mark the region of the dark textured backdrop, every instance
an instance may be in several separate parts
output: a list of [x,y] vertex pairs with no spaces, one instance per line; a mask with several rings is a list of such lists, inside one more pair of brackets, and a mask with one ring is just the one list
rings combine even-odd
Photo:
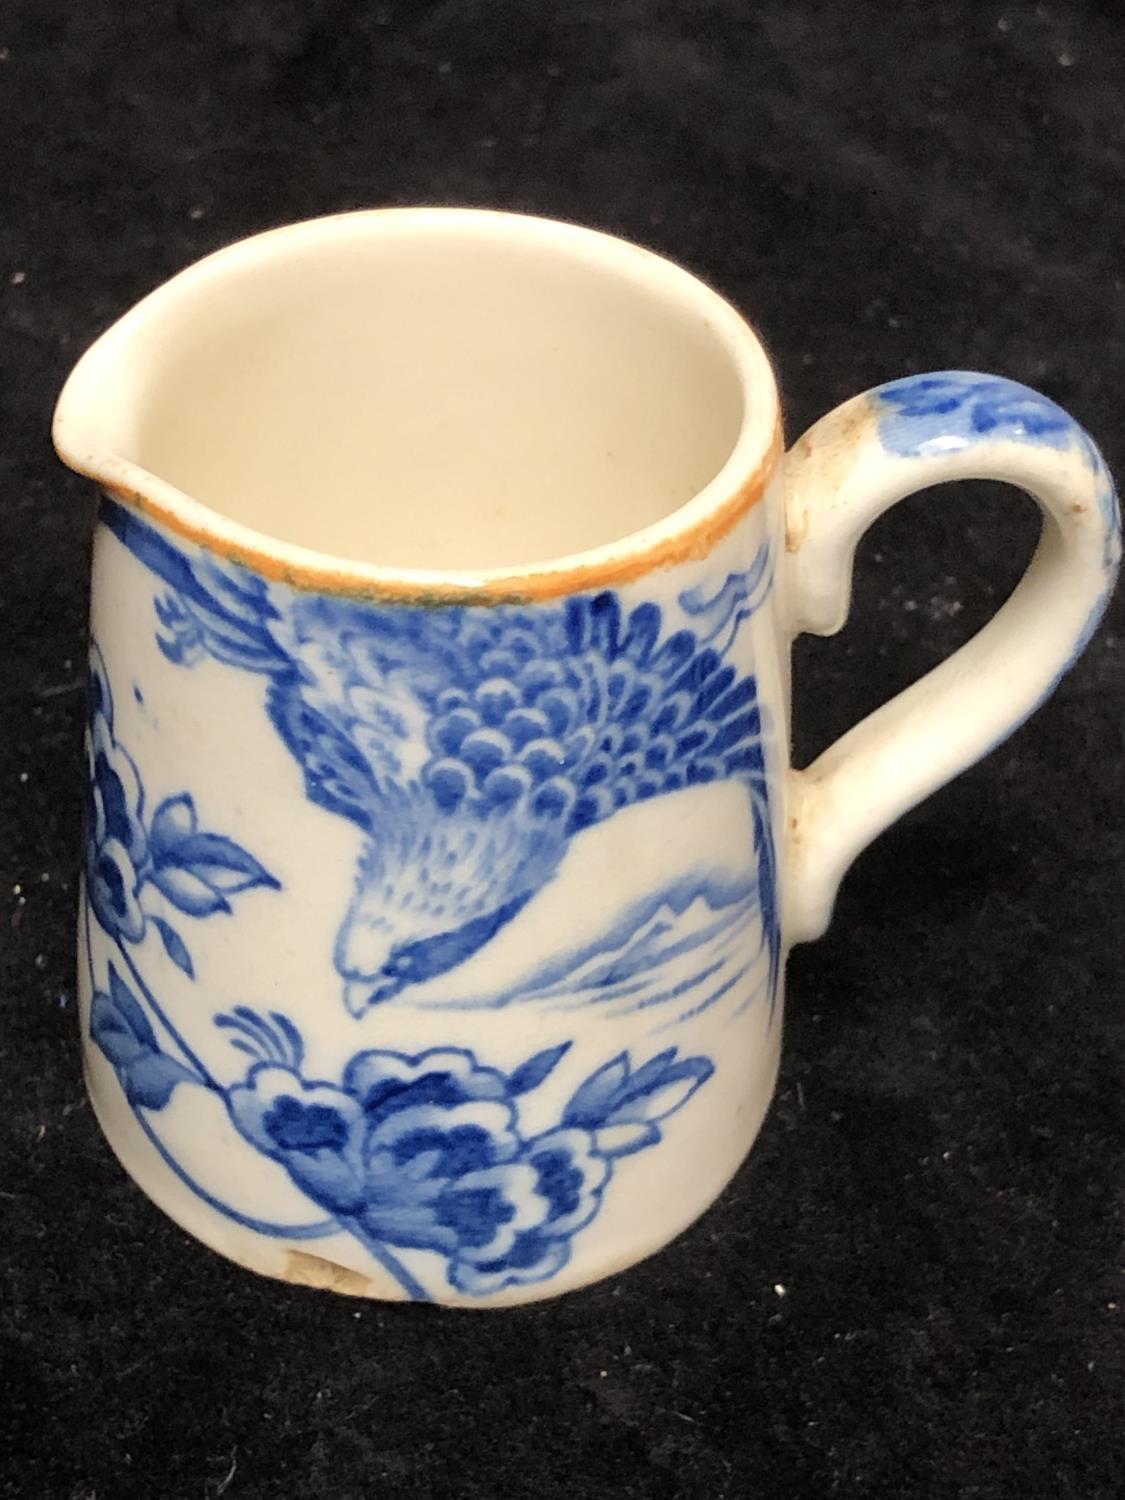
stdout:
[[[462,0],[414,6],[353,0],[7,0],[0,14],[0,949],[0,1495],[38,1500],[251,1500],[479,1497],[1120,1497],[1124,1360],[1122,951],[1124,599],[1054,699],[1015,739],[880,840],[849,876],[830,938],[793,959],[786,1061],[775,1108],[751,1160],[716,1209],[671,1249],[619,1279],[555,1303],[489,1316],[353,1303],[260,1281],[189,1242],[128,1183],[102,1143],[82,1095],[74,1011],[72,944],[89,489],[53,463],[46,436],[53,395],[83,345],[141,294],[205,251],[270,224],[357,205],[465,201],[576,218],[640,240],[687,263],[748,311],[776,353],[790,434],[856,388],[925,367],[990,367],[1040,386],[1088,424],[1123,470],[1125,26],[1113,2],[929,4]],[[878,525],[862,548],[853,621],[841,639],[799,647],[797,750],[805,756],[957,643],[995,607],[1030,554],[1036,526],[1029,502],[982,485],[917,498]]]

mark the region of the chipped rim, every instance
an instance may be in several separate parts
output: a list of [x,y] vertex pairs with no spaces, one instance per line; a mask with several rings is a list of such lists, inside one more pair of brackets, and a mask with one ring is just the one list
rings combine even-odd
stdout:
[[[704,557],[763,496],[779,465],[783,444],[774,372],[760,340],[739,313],[710,287],[670,260],[608,234],[563,222],[490,210],[434,207],[363,210],[305,221],[246,238],[203,258],[156,289],[103,333],[79,360],[65,384],[55,409],[52,436],[59,457],[71,468],[97,482],[110,496],[218,555],[299,589],[427,604],[540,600],[622,583],[680,562]],[[739,434],[722,468],[689,500],[647,527],[598,547],[523,565],[485,569],[431,569],[387,567],[286,542],[232,520],[106,446],[108,413],[135,398],[143,379],[143,355],[131,347],[164,318],[203,296],[223,279],[327,241],[366,239],[403,225],[420,233],[449,233],[465,227],[556,249],[694,311],[727,353],[741,385],[743,412]]]

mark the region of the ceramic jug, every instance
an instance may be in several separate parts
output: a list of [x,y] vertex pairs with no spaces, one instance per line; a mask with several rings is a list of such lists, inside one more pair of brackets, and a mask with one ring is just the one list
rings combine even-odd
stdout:
[[[777,1074],[786,951],[824,931],[846,866],[878,831],[1021,724],[1082,650],[1104,609],[1121,551],[1118,502],[1098,449],[1058,405],[1013,381],[981,373],[910,374],[847,401],[786,451],[771,360],[742,316],[689,273],[645,250],[573,225],[465,209],[394,209],[333,217],[261,235],[209,256],[142,301],[84,354],[59,400],[54,435],[61,457],[104,492],[94,548],[80,997],[88,1087],[108,1142],[150,1198],[203,1243],[264,1274],[374,1296],[492,1307],[557,1294],[617,1271],[656,1250],[706,1210],[744,1159],[765,1114]],[[798,632],[834,633],[845,621],[856,540],[881,512],[916,489],[973,476],[1014,483],[1042,506],[1042,541],[1018,589],[978,636],[799,772],[789,767],[789,647]]]

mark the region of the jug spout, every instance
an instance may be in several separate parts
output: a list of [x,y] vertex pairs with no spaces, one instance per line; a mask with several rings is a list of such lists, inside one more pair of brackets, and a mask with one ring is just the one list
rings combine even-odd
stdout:
[[[205,535],[212,512],[163,473],[152,452],[153,407],[173,365],[183,359],[185,339],[192,321],[207,311],[206,289],[197,273],[208,265],[204,261],[147,296],[99,337],[76,363],[58,398],[52,424],[52,440],[59,458],[70,468],[97,483],[106,492],[130,506],[148,512],[182,534]],[[167,426],[168,412],[160,420]]]
[[134,346],[137,341],[124,336],[118,323],[86,351],[67,379],[56,405],[51,435],[58,456],[67,466],[110,490],[145,488],[145,479],[138,463],[138,388],[143,378],[140,353]]

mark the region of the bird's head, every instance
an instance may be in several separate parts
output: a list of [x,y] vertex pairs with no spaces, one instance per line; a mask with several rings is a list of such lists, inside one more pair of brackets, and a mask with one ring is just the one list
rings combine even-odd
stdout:
[[370,1007],[396,997],[401,991],[442,974],[466,960],[492,938],[498,930],[516,914],[531,894],[528,890],[496,907],[450,928],[434,921],[424,922],[422,912],[410,914],[413,919],[403,924],[382,914],[368,918],[361,902],[355,903],[341,931],[337,946],[337,966],[344,979],[344,999],[349,1012],[361,1017]]
[[563,848],[561,841],[508,817],[443,816],[418,795],[403,802],[368,846],[360,862],[353,899],[336,941],[335,964],[344,981],[346,1006],[354,1016],[458,966],[491,940],[553,872]]

